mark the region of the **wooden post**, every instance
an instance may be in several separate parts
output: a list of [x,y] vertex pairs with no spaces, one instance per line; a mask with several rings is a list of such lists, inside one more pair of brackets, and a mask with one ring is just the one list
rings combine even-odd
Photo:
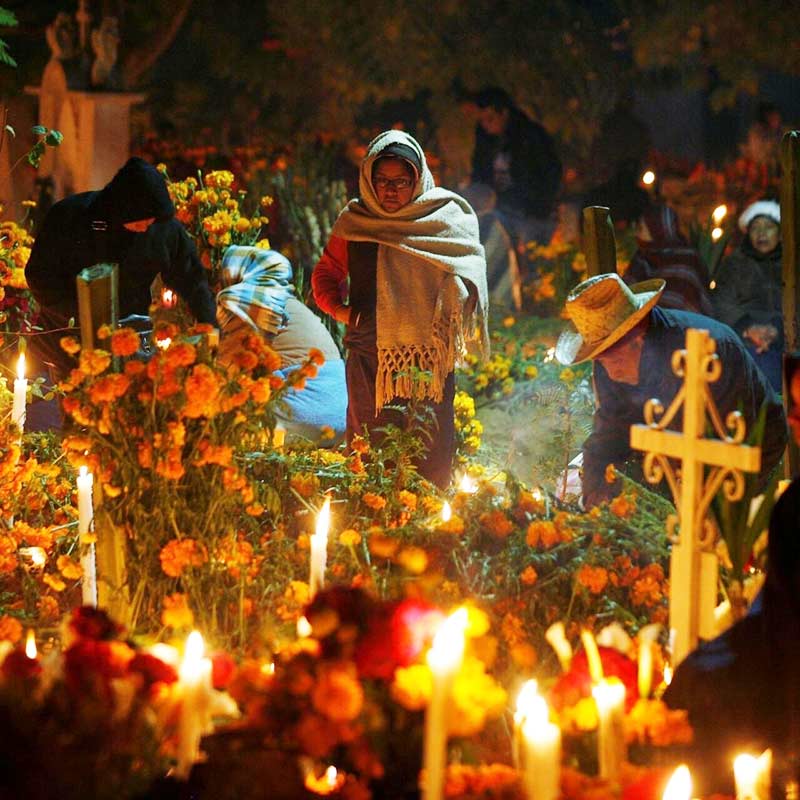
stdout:
[[608,207],[591,206],[583,209],[583,249],[585,254],[587,269],[587,277],[592,277],[599,274],[612,273],[616,272],[616,246],[613,226]]
[[[673,371],[684,377],[683,387],[665,413],[658,399],[649,400],[644,409],[645,424],[633,425],[630,430],[631,448],[645,451],[644,474],[649,482],[656,483],[667,477],[679,516],[671,521],[670,535],[673,541],[670,566],[670,625],[673,642],[673,665],[677,665],[693,650],[700,638],[711,638],[715,633],[713,614],[717,593],[717,559],[714,550],[714,532],[707,519],[708,508],[717,491],[725,484],[728,498],[733,500],[742,497],[744,483],[741,473],[760,471],[761,448],[742,444],[746,432],[741,415],[736,412],[724,422],[734,425],[734,434],[726,431],[706,384],[718,380],[722,370],[714,341],[705,330],[689,329],[686,338],[686,349],[675,352],[672,362]],[[683,405],[683,433],[666,429]],[[707,408],[709,418],[719,438],[705,438]],[[678,472],[670,460],[681,462]],[[704,474],[706,465],[711,467],[707,479]],[[674,524],[677,520],[678,532],[674,536]],[[664,413],[659,423],[654,419]]]
[[[800,131],[790,131],[784,135],[781,145],[781,165],[782,171],[781,196],[782,280],[783,286],[782,305],[786,354],[796,353],[800,348],[800,320],[798,315],[800,305]],[[796,442],[790,437],[785,462],[785,476],[790,479],[797,474],[800,467],[800,456]],[[789,410],[789,387],[784,385],[783,397],[785,408]]]
[[[95,509],[96,559],[98,578],[98,604],[120,623],[127,625],[130,607],[126,582],[125,569],[126,544],[124,534],[111,520],[102,503],[102,480],[95,482]],[[118,278],[118,264],[98,264],[81,271],[76,278],[82,350],[97,349],[96,337],[98,328],[105,324],[115,329],[119,317]]]

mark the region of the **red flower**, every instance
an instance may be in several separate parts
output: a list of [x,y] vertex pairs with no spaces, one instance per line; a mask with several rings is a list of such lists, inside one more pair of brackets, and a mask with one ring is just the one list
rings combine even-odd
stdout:
[[77,637],[98,640],[109,640],[118,636],[124,630],[109,617],[106,612],[90,606],[83,606],[74,610],[69,625],[71,629]]
[[174,667],[151,654],[147,653],[137,653],[131,660],[128,665],[128,671],[132,673],[139,673],[142,677],[147,687],[159,682],[168,684],[173,683],[178,680],[178,674]]
[[212,654],[210,657],[212,664],[212,683],[214,688],[218,690],[225,690],[230,683],[236,670],[236,665],[232,657],[226,652],[220,651]]
[[8,654],[2,663],[2,674],[4,679],[9,680],[15,680],[28,681],[39,677],[42,670],[41,666],[37,659],[32,659],[28,657],[22,649],[15,649]]
[[124,677],[132,654],[129,648],[124,643],[99,641],[90,639],[79,639],[64,652],[64,672],[67,685],[75,692],[94,691],[103,694],[110,694],[110,679]]
[[[581,650],[573,659],[570,671],[561,676],[551,690],[551,701],[556,709],[560,710],[564,707],[573,705],[581,698],[590,697],[592,684],[585,651]],[[616,677],[625,685],[626,695],[626,710],[630,710],[638,698],[638,670],[637,663],[615,649],[599,646],[598,648],[603,668],[603,672],[606,677]]]

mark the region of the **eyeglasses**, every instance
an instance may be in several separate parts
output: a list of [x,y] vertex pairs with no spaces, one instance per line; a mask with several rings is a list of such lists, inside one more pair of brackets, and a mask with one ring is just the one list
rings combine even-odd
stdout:
[[373,178],[373,184],[376,189],[387,189],[391,187],[397,190],[405,190],[411,188],[413,183],[411,179],[404,177],[394,179],[390,179],[380,176]]

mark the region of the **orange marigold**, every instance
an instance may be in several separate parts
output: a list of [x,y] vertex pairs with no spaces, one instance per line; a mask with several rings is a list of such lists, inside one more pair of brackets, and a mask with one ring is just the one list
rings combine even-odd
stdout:
[[101,377],[92,384],[89,390],[89,397],[92,403],[96,405],[103,403],[110,403],[125,395],[130,385],[130,379],[126,374],[113,374],[106,375]]
[[348,722],[354,720],[362,710],[364,698],[363,688],[352,670],[343,665],[335,665],[321,671],[311,694],[311,699],[313,707],[327,718],[337,722]]
[[75,355],[79,353],[81,349],[81,345],[77,338],[72,336],[65,336],[60,338],[60,348],[70,355]]
[[530,586],[535,584],[538,579],[538,573],[532,565],[527,566],[520,575],[520,579],[523,584]]
[[508,519],[501,509],[495,509],[491,511],[482,513],[479,518],[480,524],[490,533],[497,538],[503,539],[507,537],[513,529],[513,525]]
[[60,555],[57,560],[57,567],[63,577],[69,580],[77,580],[81,578],[83,574],[82,565],[66,555]]
[[188,605],[188,599],[185,594],[176,592],[163,598],[162,607],[161,621],[164,626],[179,629],[183,628],[187,629],[193,627],[194,623],[194,618],[193,613]]
[[380,510],[384,508],[386,504],[386,499],[373,493],[366,493],[362,495],[362,501],[365,505],[374,510]]
[[188,342],[180,341],[172,344],[167,350],[165,354],[165,359],[168,367],[175,369],[190,366],[196,362],[197,355],[195,346]]
[[14,644],[20,641],[22,634],[22,626],[18,619],[7,615],[2,615],[0,618],[0,641],[8,641]]
[[107,351],[100,349],[96,349],[91,351],[82,351],[80,357],[80,369],[85,373],[94,376],[100,375],[107,370],[111,363],[111,354]]
[[617,516],[624,519],[632,516],[636,509],[636,497],[623,493],[612,500],[609,504],[609,510]]
[[140,349],[140,339],[138,333],[132,328],[125,327],[114,331],[111,336],[111,351],[114,356],[125,357],[135,354]]
[[583,565],[576,574],[576,580],[593,594],[598,594],[602,592],[608,583],[609,578],[607,570],[602,567],[598,567],[590,565]]
[[529,546],[536,547],[550,548],[560,541],[560,536],[555,524],[551,521],[547,520],[541,521],[537,520],[530,523],[527,529],[526,536],[526,541]]
[[180,577],[186,568],[202,566],[207,560],[207,551],[202,544],[193,539],[173,539],[162,548],[159,556],[163,572],[171,577]]

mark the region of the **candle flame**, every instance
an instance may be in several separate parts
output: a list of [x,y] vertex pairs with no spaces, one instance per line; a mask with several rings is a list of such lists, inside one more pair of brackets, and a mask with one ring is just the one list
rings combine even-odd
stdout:
[[34,631],[29,628],[27,635],[25,649],[26,656],[32,660],[36,660],[38,652],[36,644]]
[[662,796],[662,800],[690,800],[692,789],[691,775],[688,767],[684,763],[676,768],[667,784],[664,792]]
[[316,536],[321,539],[327,541],[330,525],[331,514],[330,509],[330,496],[326,496],[325,500],[316,520]]
[[459,491],[463,493],[473,493],[477,490],[477,486],[471,477],[465,472],[461,479],[459,486]]
[[156,345],[159,349],[164,350],[168,349],[171,344],[171,338],[167,337],[156,340]]
[[549,721],[549,709],[546,701],[538,691],[538,684],[536,680],[528,680],[522,686],[517,698],[517,706],[514,715],[514,720],[518,727],[529,721],[536,727]]
[[86,477],[88,473],[88,467],[85,465],[83,465],[79,467],[79,476],[82,477]]
[[25,559],[29,559],[31,567],[34,569],[40,569],[46,564],[47,558],[45,550],[41,547],[37,546],[20,548],[18,552]]
[[555,347],[551,347],[547,350],[543,360],[546,364],[553,361],[555,357]]
[[25,353],[20,353],[17,364],[17,375],[18,379],[23,380],[25,377],[25,370],[26,366]]
[[712,219],[715,225],[719,225],[728,213],[728,209],[725,204],[721,204],[716,207],[712,213]]
[[170,289],[164,289],[162,293],[162,304],[167,307],[172,307],[175,301],[175,297],[174,292]]
[[298,637],[301,638],[307,638],[311,636],[313,630],[311,624],[305,616],[302,616],[298,619],[296,628]]
[[274,675],[275,671],[275,665],[274,661],[272,662],[266,663],[261,666],[261,670],[262,674],[270,676]]
[[331,788],[335,788],[337,780],[338,774],[337,768],[331,764],[326,770],[325,774],[325,778],[328,784]]
[[463,657],[465,632],[468,625],[468,613],[466,608],[460,607],[443,621],[439,626],[435,634],[427,658],[429,666],[435,671],[448,671],[456,668]]
[[665,686],[669,686],[672,680],[673,675],[673,671],[670,665],[666,664],[663,670],[663,681]]
[[718,241],[722,237],[724,232],[721,227],[714,227],[711,232],[711,237],[714,242]]
[[441,518],[443,522],[447,522],[451,520],[452,516],[452,509],[450,504],[447,500],[443,504],[441,511]]
[[185,646],[183,659],[180,669],[180,675],[182,679],[195,679],[199,674],[203,658],[205,646],[202,636],[198,630],[193,630],[187,638]]
[[653,170],[646,170],[643,174],[641,179],[643,184],[647,186],[651,185],[655,182],[656,176]]

